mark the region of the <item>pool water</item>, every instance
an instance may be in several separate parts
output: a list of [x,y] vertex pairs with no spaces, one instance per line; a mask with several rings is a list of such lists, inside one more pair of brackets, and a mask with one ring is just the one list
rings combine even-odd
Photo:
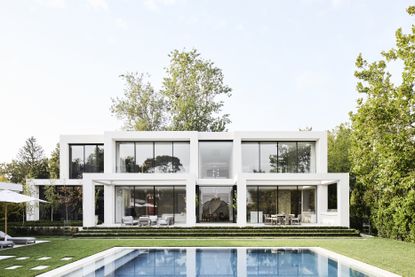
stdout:
[[173,249],[125,249],[118,253],[117,257],[108,262],[95,262],[95,268],[86,271],[81,267],[63,276],[109,276],[120,277],[143,276],[189,276],[208,277],[219,276],[223,277],[240,276],[313,276],[354,276],[358,277],[375,276],[363,272],[309,249],[263,249],[241,248],[216,249],[200,248],[189,248]]

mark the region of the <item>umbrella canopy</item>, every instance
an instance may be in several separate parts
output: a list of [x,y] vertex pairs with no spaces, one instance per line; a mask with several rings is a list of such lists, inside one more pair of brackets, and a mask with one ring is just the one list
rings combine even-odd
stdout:
[[46,202],[46,201],[36,198],[25,195],[8,190],[1,190],[0,193],[0,202],[4,202],[6,203],[5,210],[5,232],[7,235],[7,203],[22,203],[29,202],[33,201]]
[[8,190],[1,190],[0,193],[0,202],[15,203],[20,203],[29,202],[33,201],[46,202],[46,201],[36,198],[25,195]]

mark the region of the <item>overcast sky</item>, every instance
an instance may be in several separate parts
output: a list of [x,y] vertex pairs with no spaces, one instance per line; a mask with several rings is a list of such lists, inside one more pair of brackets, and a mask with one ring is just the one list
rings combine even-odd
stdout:
[[353,110],[358,96],[355,90],[356,80],[353,76],[355,58],[361,51],[368,60],[379,59],[379,52],[394,46],[394,31],[401,26],[407,29],[415,21],[404,12],[411,1],[400,0],[331,0],[235,1],[145,0],[141,1],[123,0],[54,0],[10,1],[0,0],[0,162],[11,161],[28,136],[35,136],[48,155],[58,141],[60,134],[90,134],[120,129],[123,124],[110,115],[111,97],[121,96],[124,82],[117,76],[128,71],[148,72],[154,85],[158,88],[168,61],[168,53],[174,49],[198,49],[204,58],[211,60],[224,71],[225,81],[233,90],[233,95],[224,107],[224,111],[231,114],[232,123],[228,130],[296,130],[310,125],[315,130],[328,130],[347,120],[349,111]]

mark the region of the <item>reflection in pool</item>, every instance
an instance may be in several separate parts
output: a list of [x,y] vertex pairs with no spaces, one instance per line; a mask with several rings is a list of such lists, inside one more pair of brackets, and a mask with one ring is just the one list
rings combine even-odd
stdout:
[[217,249],[211,248],[203,248],[157,249],[152,248],[148,249],[122,249],[111,255],[100,259],[84,267],[79,267],[63,276],[113,276],[119,277],[142,276],[197,276],[202,277],[219,276],[224,277],[239,276],[243,277],[248,276],[256,277],[265,276],[356,276],[360,277],[373,275],[366,274],[356,269],[309,249],[281,249],[221,248]]

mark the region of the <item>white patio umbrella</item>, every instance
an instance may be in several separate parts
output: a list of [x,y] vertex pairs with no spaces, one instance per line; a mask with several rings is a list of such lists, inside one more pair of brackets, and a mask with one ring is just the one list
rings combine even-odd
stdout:
[[25,195],[8,190],[0,190],[0,202],[4,202],[5,204],[5,232],[7,235],[7,204],[10,203],[22,203],[34,201],[45,202],[47,201]]

